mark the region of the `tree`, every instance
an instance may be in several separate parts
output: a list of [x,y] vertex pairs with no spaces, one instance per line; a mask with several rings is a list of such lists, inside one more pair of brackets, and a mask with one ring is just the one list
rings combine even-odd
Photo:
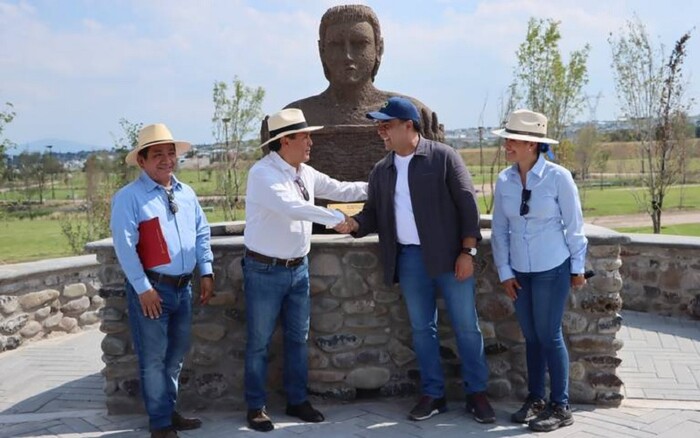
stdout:
[[7,124],[12,122],[16,114],[13,109],[12,103],[6,102],[6,109],[1,111],[0,112],[0,178],[4,179],[6,171],[6,153],[14,144],[8,139],[4,138],[3,132]]
[[235,76],[230,88],[228,84],[222,81],[214,82],[213,93],[214,113],[212,118],[213,126],[213,135],[218,144],[224,147],[223,160],[219,167],[218,180],[219,187],[223,192],[222,206],[223,206],[225,220],[235,220],[237,206],[239,201],[241,182],[242,178],[239,172],[239,165],[245,138],[256,131],[263,116],[261,108],[265,93],[263,87],[251,88]]
[[578,165],[578,177],[584,181],[589,178],[589,170],[599,149],[597,135],[597,129],[594,124],[589,123],[579,130],[576,135],[575,150],[574,154]]
[[105,238],[110,236],[111,199],[115,192],[130,181],[135,175],[136,170],[125,163],[126,154],[138,144],[138,134],[143,124],[130,122],[124,118],[120,118],[119,123],[122,132],[118,134],[111,133],[114,140],[114,146],[112,155],[101,153],[90,154],[85,164],[86,184],[86,196],[83,214],[63,216],[60,221],[62,231],[74,253],[82,253],[86,243]]
[[[533,111],[540,112],[548,117],[548,136],[557,140],[563,137],[566,128],[580,111],[584,102],[582,87],[588,82],[587,69],[587,61],[590,48],[587,43],[583,49],[570,52],[569,61],[565,64],[560,53],[559,44],[561,37],[559,30],[560,21],[530,18],[526,38],[516,53],[518,63],[514,70],[513,89],[518,103]],[[565,165],[571,165],[566,160],[571,160],[572,154],[567,145],[557,147],[558,160]]]
[[26,152],[22,152],[19,156],[17,162],[18,172],[22,181],[25,199],[27,203],[31,203],[31,200],[37,192],[39,196],[39,203],[43,205],[43,195],[46,183],[46,170],[45,161],[41,153],[36,152],[32,153]]
[[612,63],[619,105],[623,114],[632,124],[639,139],[639,149],[644,171],[641,179],[646,190],[635,198],[651,217],[654,234],[661,232],[661,217],[667,189],[678,180],[683,168],[682,139],[686,131],[676,128],[679,119],[688,112],[692,104],[685,96],[687,85],[682,68],[686,53],[686,45],[690,37],[690,31],[683,34],[676,42],[666,63],[663,44],[656,48],[651,45],[645,26],[637,19],[627,22],[626,28],[621,30],[619,36],[610,35],[608,40],[612,50]]

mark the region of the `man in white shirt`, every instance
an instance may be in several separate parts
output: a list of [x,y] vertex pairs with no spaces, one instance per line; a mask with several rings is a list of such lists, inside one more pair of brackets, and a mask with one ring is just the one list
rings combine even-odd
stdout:
[[310,133],[323,127],[307,125],[302,111],[298,109],[285,109],[269,117],[270,139],[261,146],[268,144],[271,152],[252,167],[248,176],[246,199],[245,255],[242,262],[243,266],[247,321],[247,339],[245,365],[245,395],[248,408],[247,421],[250,428],[259,431],[271,431],[274,426],[265,409],[268,347],[279,315],[282,315],[284,334],[284,386],[287,398],[286,414],[297,417],[307,422],[321,422],[325,417],[307,401],[308,366],[307,361],[307,341],[309,329],[310,299],[307,255],[310,249],[312,221],[333,228],[345,223],[346,218],[341,212],[314,205],[315,195],[330,200],[347,202],[365,200],[367,196],[367,182],[340,182],[304,164],[309,160],[312,143]]

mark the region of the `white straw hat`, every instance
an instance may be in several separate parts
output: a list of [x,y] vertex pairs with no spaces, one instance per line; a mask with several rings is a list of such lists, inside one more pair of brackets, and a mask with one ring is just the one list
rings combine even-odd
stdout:
[[269,133],[271,138],[259,146],[262,147],[269,143],[285,136],[302,132],[309,132],[319,130],[324,126],[308,126],[303,113],[300,109],[293,108],[290,108],[279,111],[268,118],[268,125]]
[[539,143],[558,144],[558,141],[546,137],[547,131],[547,117],[539,113],[524,109],[514,110],[509,116],[505,128],[492,131],[492,133],[504,138],[509,138],[517,140],[530,141]]
[[126,155],[125,162],[130,165],[138,165],[137,160],[137,156],[140,151],[148,147],[163,144],[174,144],[176,148],[176,154],[179,156],[191,149],[191,143],[180,141],[175,141],[169,129],[163,124],[158,123],[146,126],[141,129],[138,134],[138,142],[136,147]]

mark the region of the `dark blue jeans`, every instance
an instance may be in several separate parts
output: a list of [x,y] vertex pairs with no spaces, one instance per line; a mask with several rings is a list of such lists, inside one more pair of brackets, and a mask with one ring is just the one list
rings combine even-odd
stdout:
[[562,327],[562,318],[570,288],[570,258],[554,269],[542,272],[526,273],[515,272],[515,276],[521,287],[514,303],[518,320],[526,341],[526,355],[528,374],[529,397],[545,399],[545,372],[549,370],[551,388],[550,401],[560,405],[568,405],[569,355],[563,338]]
[[266,405],[266,384],[269,344],[275,329],[277,320],[280,315],[282,324],[284,357],[283,380],[288,404],[298,404],[307,400],[308,365],[308,351],[307,342],[309,330],[310,304],[310,289],[307,258],[298,266],[288,268],[282,265],[265,264],[245,256],[242,260],[246,301],[247,331],[247,339],[245,361],[245,398],[249,409],[259,409]]
[[192,317],[192,294],[190,285],[179,288],[161,283],[154,285],[162,300],[162,313],[158,319],[152,319],[144,316],[137,294],[127,280],[126,289],[128,304],[129,321],[133,339],[134,349],[138,357],[142,395],[149,418],[150,429],[162,429],[170,426],[177,398],[179,378],[185,355],[189,349]]
[[436,289],[440,288],[456,338],[456,342],[461,362],[461,371],[465,390],[468,394],[485,391],[489,372],[485,357],[483,339],[478,323],[478,318],[475,306],[475,285],[474,276],[462,281],[457,281],[453,272],[447,272],[432,279],[426,271],[420,246],[414,245],[401,245],[399,250],[398,265],[398,275],[401,289],[407,308],[412,329],[414,349],[419,363],[423,394],[435,398],[444,397],[444,377],[440,359],[440,345],[438,337],[437,324]]

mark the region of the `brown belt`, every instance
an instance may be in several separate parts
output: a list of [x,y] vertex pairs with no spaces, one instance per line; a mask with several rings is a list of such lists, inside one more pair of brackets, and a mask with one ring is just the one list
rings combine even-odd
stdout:
[[147,277],[151,282],[156,283],[160,283],[180,288],[188,285],[192,278],[192,274],[185,274],[177,276],[173,276],[159,273],[152,271],[145,271]]
[[253,259],[262,263],[273,265],[281,265],[287,267],[295,267],[299,265],[304,261],[304,257],[295,258],[289,259],[285,259],[269,257],[259,253],[250,250],[246,248],[245,256]]

